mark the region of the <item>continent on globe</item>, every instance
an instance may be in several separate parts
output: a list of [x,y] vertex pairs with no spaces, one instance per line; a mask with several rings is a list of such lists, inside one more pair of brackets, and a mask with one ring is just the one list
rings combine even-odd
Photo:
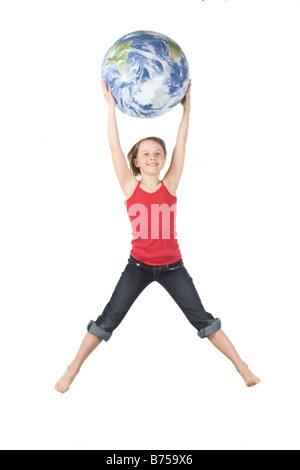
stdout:
[[125,35],[120,39],[109,49],[102,63],[102,80],[112,87],[112,93],[116,101],[118,109],[127,114],[134,117],[147,118],[157,117],[167,112],[183,100],[189,85],[189,68],[187,58],[178,44],[168,37],[159,33],[148,31],[138,31]]
[[123,43],[119,44],[119,43],[112,47],[106,56],[106,61],[108,64],[113,63],[122,76],[123,74],[126,78],[127,57],[130,51],[131,41],[130,41]]

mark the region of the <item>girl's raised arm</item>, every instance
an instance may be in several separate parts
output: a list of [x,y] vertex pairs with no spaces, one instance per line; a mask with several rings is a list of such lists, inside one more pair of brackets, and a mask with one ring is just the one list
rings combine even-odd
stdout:
[[111,86],[107,89],[105,81],[102,81],[102,88],[105,99],[108,105],[108,135],[109,143],[111,151],[113,163],[119,182],[123,191],[125,195],[129,192],[133,182],[136,178],[134,176],[130,171],[124,154],[122,150],[120,142],[115,110],[116,104],[111,91]]
[[177,136],[176,144],[174,149],[170,166],[166,174],[164,179],[168,181],[170,189],[171,187],[175,194],[182,175],[184,165],[186,149],[186,145],[188,136],[189,126],[190,109],[191,87],[191,80],[185,97],[184,98],[181,103],[183,107],[183,115],[182,120],[180,124]]

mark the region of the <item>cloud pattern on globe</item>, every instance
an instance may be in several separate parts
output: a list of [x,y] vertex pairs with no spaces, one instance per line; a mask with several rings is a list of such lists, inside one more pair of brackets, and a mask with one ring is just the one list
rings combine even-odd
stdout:
[[145,118],[157,117],[164,114],[181,102],[187,91],[189,84],[189,67],[185,54],[176,42],[164,35],[155,32],[137,31],[124,36],[120,39],[109,49],[102,63],[102,80],[112,87],[112,93],[116,101],[118,109],[127,114],[134,117]]

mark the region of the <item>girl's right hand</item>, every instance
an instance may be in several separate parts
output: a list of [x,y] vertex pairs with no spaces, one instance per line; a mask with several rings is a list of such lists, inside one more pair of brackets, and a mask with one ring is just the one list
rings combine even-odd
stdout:
[[111,84],[107,90],[107,86],[105,80],[101,82],[102,86],[102,90],[104,95],[104,97],[109,107],[111,107],[115,108],[116,104],[116,102],[112,94],[111,88]]

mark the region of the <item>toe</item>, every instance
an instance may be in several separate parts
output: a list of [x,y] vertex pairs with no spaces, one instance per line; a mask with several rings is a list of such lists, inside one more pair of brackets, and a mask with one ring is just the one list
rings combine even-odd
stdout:
[[59,392],[62,392],[63,391],[63,387],[58,383],[55,385],[55,389]]

